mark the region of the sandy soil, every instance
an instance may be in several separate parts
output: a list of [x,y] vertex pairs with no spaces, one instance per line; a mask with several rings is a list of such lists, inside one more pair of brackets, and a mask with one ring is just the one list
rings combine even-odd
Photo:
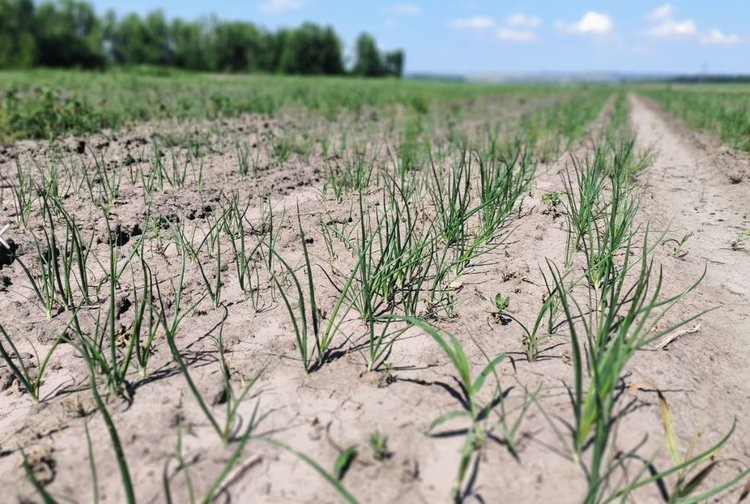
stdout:
[[[636,367],[647,377],[659,380],[662,387],[676,391],[669,394],[676,413],[676,424],[685,446],[692,435],[700,431],[714,438],[730,429],[733,417],[737,419],[737,432],[725,455],[747,461],[750,456],[750,356],[747,350],[750,339],[750,257],[746,248],[733,249],[731,243],[742,232],[750,228],[750,186],[745,182],[736,184],[726,175],[744,170],[748,165],[748,157],[730,150],[702,134],[703,142],[695,142],[693,136],[683,134],[684,126],[666,118],[660,111],[641,97],[631,95],[632,121],[641,148],[653,150],[653,161],[643,181],[646,190],[641,212],[657,231],[666,230],[668,238],[679,240],[688,233],[693,233],[682,247],[687,253],[683,258],[663,257],[664,274],[672,286],[685,288],[706,270],[706,275],[694,295],[689,296],[681,308],[686,313],[698,313],[708,308],[719,308],[702,316],[690,327],[699,327],[698,331],[675,340],[664,352]],[[674,251],[676,241],[668,241],[661,247],[668,255]]]
[[[222,331],[236,383],[263,372],[239,411],[246,421],[257,405],[260,416],[256,434],[225,484],[221,502],[339,502],[330,486],[299,459],[259,439],[268,435],[302,451],[330,471],[341,450],[356,444],[359,452],[342,482],[362,502],[447,502],[467,426],[458,419],[432,435],[425,431],[438,415],[461,407],[453,370],[436,344],[419,331],[411,331],[394,344],[386,371],[368,374],[357,346],[365,341],[364,328],[355,316],[349,314],[335,343],[342,352],[319,370],[305,376],[296,357],[290,320],[281,302],[268,296],[264,309],[256,313],[234,279],[228,278],[223,295],[226,312],[204,299],[183,323],[179,343],[202,393],[209,398],[221,396],[222,385],[214,339]],[[724,454],[746,465],[750,456],[750,366],[747,348],[750,331],[750,263],[746,249],[733,250],[729,242],[748,227],[748,181],[733,185],[725,174],[742,167],[742,156],[715,158],[704,145],[693,145],[685,132],[640,97],[630,95],[631,121],[641,148],[653,148],[652,164],[638,179],[644,192],[640,220],[676,239],[691,231],[684,258],[675,257],[669,241],[656,254],[674,293],[698,278],[708,263],[706,278],[669,318],[673,321],[721,304],[689,326],[699,330],[680,337],[663,350],[639,353],[630,368],[629,384],[647,380],[666,393],[682,448],[699,431],[707,444],[728,430],[735,415],[738,428]],[[488,356],[504,353],[511,357],[500,366],[505,422],[523,418],[513,440],[518,454],[510,454],[503,431],[487,443],[470,471],[466,502],[580,502],[586,483],[580,466],[571,460],[553,427],[565,431],[563,420],[571,418],[569,397],[563,384],[571,381],[567,336],[558,333],[543,341],[540,360],[530,363],[523,358],[520,327],[494,318],[492,300],[497,292],[511,296],[511,315],[532,322],[544,293],[545,260],[562,261],[567,233],[563,217],[540,199],[543,194],[562,189],[561,176],[574,158],[584,158],[592,141],[588,139],[553,163],[539,166],[531,193],[509,223],[510,236],[455,281],[456,316],[436,323],[459,337],[475,370],[481,369]],[[55,355],[42,391],[49,399],[33,407],[4,368],[0,408],[0,480],[12,500],[36,499],[21,469],[21,449],[31,458],[36,472],[58,498],[89,503],[93,496],[84,429],[90,430],[102,501],[121,502],[123,497],[108,435],[93,405],[84,366],[71,347],[63,346]],[[178,443],[178,425],[182,425],[182,448],[187,464],[179,470],[173,460],[166,471],[177,502],[188,502],[187,473],[198,496],[211,484],[229,455],[205,419],[161,339],[144,378],[132,376],[133,402],[111,399],[108,406],[120,432],[140,502],[163,502],[162,471]],[[341,250],[332,258],[320,231],[319,220],[347,225],[356,202],[352,196],[339,201],[321,192],[321,159],[314,154],[307,161],[294,156],[284,169],[267,165],[258,178],[241,181],[224,167],[231,161],[221,156],[207,158],[205,189],[199,196],[190,187],[166,191],[152,203],[158,212],[190,229],[200,229],[220,206],[222,189],[229,183],[252,205],[247,218],[258,226],[264,204],[260,195],[269,194],[275,214],[286,215],[279,241],[279,252],[298,269],[303,263],[294,214],[298,203],[314,263],[318,300],[324,314],[332,309],[336,293],[323,271],[351,267],[352,259]],[[0,293],[3,324],[11,335],[26,335],[41,350],[68,323],[63,313],[49,321],[34,304],[21,269],[14,264],[1,268],[10,283]],[[655,396],[647,391],[633,394],[640,405],[621,427],[617,441],[624,449],[648,435],[647,453],[654,453],[657,466],[666,460]],[[146,219],[139,189],[126,185],[116,213],[123,229],[132,231]],[[149,258],[163,279],[175,278],[179,263],[172,247],[149,251]],[[102,219],[93,215],[89,204],[72,196],[70,202],[87,232],[106,237]],[[199,299],[204,289],[196,265],[188,264],[186,303]],[[390,457],[378,461],[367,443],[373,431],[387,435]],[[638,502],[660,501],[653,487],[639,496]],[[218,128],[216,152],[231,145]],[[94,253],[106,258],[106,240],[96,240]],[[605,122],[609,107],[592,129],[592,138]],[[120,321],[126,327],[134,315],[125,308]],[[132,290],[131,280],[123,280],[119,294]],[[275,127],[252,124],[253,131]],[[382,189],[373,189],[373,201]]]

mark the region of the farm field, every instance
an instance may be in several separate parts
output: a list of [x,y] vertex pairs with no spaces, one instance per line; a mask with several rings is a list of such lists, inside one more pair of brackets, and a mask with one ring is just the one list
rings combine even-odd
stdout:
[[495,85],[339,78],[29,71],[0,73],[0,228],[10,247],[0,249],[0,481],[14,502],[739,502],[750,492],[750,259],[750,161],[748,89],[742,86],[567,86]]

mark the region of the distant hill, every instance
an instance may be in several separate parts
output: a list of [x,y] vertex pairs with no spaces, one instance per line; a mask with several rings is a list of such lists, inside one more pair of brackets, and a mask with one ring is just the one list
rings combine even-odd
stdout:
[[403,77],[407,79],[420,80],[447,81],[445,82],[467,82],[467,77],[462,75],[456,74],[455,75],[449,74],[427,73],[415,73],[413,74],[408,74]]
[[406,78],[424,80],[482,83],[528,83],[551,84],[578,84],[582,83],[599,84],[613,84],[645,82],[700,83],[750,83],[750,74],[731,75],[727,74],[665,74],[626,72],[608,72],[543,72],[508,74],[480,74],[458,75],[431,73],[422,73],[408,74]]

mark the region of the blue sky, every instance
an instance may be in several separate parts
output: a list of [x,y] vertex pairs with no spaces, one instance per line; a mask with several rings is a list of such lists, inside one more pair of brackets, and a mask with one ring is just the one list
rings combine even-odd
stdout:
[[212,13],[223,19],[249,20],[265,27],[296,26],[305,21],[333,25],[348,46],[361,31],[373,33],[383,49],[404,48],[407,58],[406,71],[469,74],[526,73],[542,71],[608,71],[674,73],[750,73],[750,0],[676,0],[670,3],[641,0],[616,1],[574,0],[503,1],[479,0],[407,0],[403,1],[335,0],[272,0],[228,1],[131,0],[127,2],[111,0],[93,0],[95,7],[101,14],[112,8],[121,15],[130,12],[144,13],[159,8],[169,17],[192,19]]

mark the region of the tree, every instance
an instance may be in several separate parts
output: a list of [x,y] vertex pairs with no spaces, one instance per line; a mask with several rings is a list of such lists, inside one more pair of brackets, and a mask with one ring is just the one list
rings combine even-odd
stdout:
[[324,74],[333,75],[344,74],[344,67],[342,51],[342,45],[340,40],[332,27],[329,26],[324,29],[320,45],[322,69]]
[[149,13],[146,17],[143,23],[143,37],[142,42],[145,47],[145,52],[146,60],[141,62],[146,64],[166,66],[172,64],[172,53],[170,43],[170,32],[163,11],[156,10]]
[[284,38],[279,65],[280,72],[291,74],[326,74],[331,75],[342,74],[344,70],[340,41],[331,27],[324,28],[312,23],[305,23],[298,29],[289,31]]
[[143,20],[137,14],[130,14],[124,17],[118,24],[115,20],[113,28],[108,26],[107,31],[111,32],[108,39],[109,50],[114,61],[119,64],[128,65],[173,65],[172,52],[173,47],[170,41],[170,31],[163,12],[158,10],[150,13]]
[[123,65],[134,65],[142,63],[147,59],[146,50],[143,41],[145,34],[145,29],[139,16],[135,14],[129,14],[113,27],[113,31],[111,35],[111,51],[115,63]]
[[357,39],[355,43],[355,63],[352,71],[356,75],[372,77],[373,76],[380,76],[384,74],[384,68],[380,53],[378,49],[374,38],[370,35],[366,33],[362,33]]
[[[0,68],[19,68],[35,66],[96,68],[106,65],[154,65],[204,71],[259,72],[309,75],[314,74],[339,75],[345,73],[342,44],[333,27],[306,23],[295,29],[282,28],[274,32],[267,31],[250,22],[238,21],[227,22],[211,17],[193,21],[174,19],[168,22],[162,10],[154,10],[143,17],[133,13],[120,18],[111,10],[101,17],[97,16],[91,3],[81,0],[47,0],[35,7],[35,0],[0,0]],[[363,76],[400,75],[403,69],[403,51],[395,51],[381,55],[372,36],[363,33],[357,40],[356,59],[353,72]]]
[[34,6],[32,0],[0,0],[0,68],[29,68],[35,63],[36,51],[36,42],[34,36]]
[[179,68],[193,70],[209,70],[207,50],[207,42],[203,24],[200,22],[187,22],[180,19],[176,19],[172,21],[169,30],[170,36],[169,43],[172,55],[172,64]]
[[288,29],[282,28],[275,32],[263,32],[263,43],[264,51],[259,57],[259,67],[263,72],[272,73],[280,72],[280,63],[288,35]]
[[397,50],[384,53],[384,60],[385,74],[390,76],[401,77],[403,73],[404,59],[405,59],[403,50]]
[[214,70],[235,72],[246,71],[256,71],[259,67],[259,57],[264,51],[264,41],[261,33],[255,25],[245,22],[218,22],[212,29],[212,40],[209,46],[210,61]]
[[57,67],[76,67],[91,68],[100,67],[104,64],[103,41],[103,35],[99,19],[95,14],[92,6],[88,3],[71,0],[61,0],[57,4],[45,3],[37,9],[34,18],[35,36],[37,51],[36,63],[42,66]]

